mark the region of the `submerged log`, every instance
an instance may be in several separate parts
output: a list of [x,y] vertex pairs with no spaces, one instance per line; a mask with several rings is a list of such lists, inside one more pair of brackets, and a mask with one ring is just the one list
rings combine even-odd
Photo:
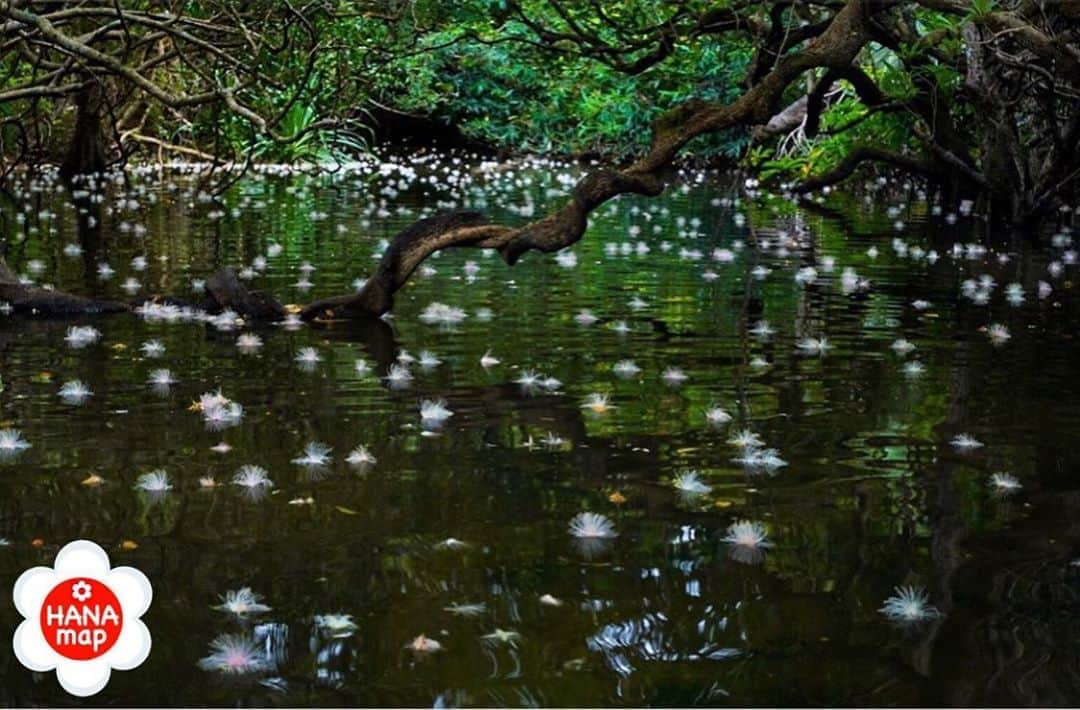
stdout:
[[126,312],[132,310],[128,304],[104,300],[97,300],[63,292],[49,290],[36,286],[23,284],[0,257],[0,303],[8,303],[15,313],[35,315],[58,316],[66,316],[86,314],[102,314]]
[[225,267],[218,270],[206,281],[205,287],[207,295],[212,299],[211,311],[221,311],[229,308],[244,317],[255,320],[275,320],[283,318],[286,314],[284,306],[271,296],[260,291],[250,291],[241,282],[233,269]]
[[286,314],[286,308],[272,297],[260,291],[253,291],[244,286],[231,268],[218,269],[206,282],[207,298],[200,303],[168,295],[144,297],[129,303],[96,299],[21,283],[2,258],[0,258],[0,304],[8,304],[14,313],[35,316],[55,316],[98,315],[133,312],[147,302],[162,305],[173,305],[193,308],[213,315],[229,309],[246,318],[255,321],[268,321],[282,319]]
[[359,292],[320,300],[305,307],[300,313],[304,320],[329,319],[377,318],[392,308],[394,294],[407,280],[420,263],[432,252],[452,246],[473,245],[487,237],[509,230],[503,227],[489,225],[483,215],[476,212],[458,211],[420,220],[394,236],[382,257],[375,273]]

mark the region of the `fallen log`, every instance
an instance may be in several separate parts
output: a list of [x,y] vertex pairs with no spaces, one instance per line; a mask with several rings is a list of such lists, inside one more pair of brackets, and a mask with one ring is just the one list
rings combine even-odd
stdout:
[[133,310],[129,304],[105,300],[98,300],[21,283],[1,257],[0,259],[0,304],[7,303],[14,313],[33,315],[58,316],[66,316],[86,314],[104,314],[126,312]]

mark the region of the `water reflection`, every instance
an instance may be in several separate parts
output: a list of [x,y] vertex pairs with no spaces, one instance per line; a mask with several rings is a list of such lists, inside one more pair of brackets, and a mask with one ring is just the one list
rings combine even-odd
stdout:
[[[912,194],[897,217],[840,204],[842,222],[775,200],[754,204],[713,183],[603,207],[585,241],[559,256],[530,255],[512,270],[488,253],[446,252],[421,268],[386,322],[241,327],[230,316],[207,323],[182,306],[154,305],[139,317],[36,321],[0,316],[0,536],[0,564],[10,580],[73,537],[91,537],[149,574],[157,594],[147,618],[156,647],[145,667],[115,676],[101,704],[324,705],[1074,704],[1080,684],[1075,647],[1076,525],[1077,312],[1067,240],[1043,249],[1000,241],[970,248],[972,220],[942,224]],[[438,203],[481,207],[510,220],[559,198],[574,167],[549,166],[522,174],[384,192],[413,171],[441,173],[439,158],[420,156],[366,176],[251,178],[215,204],[183,179],[116,213],[93,204],[94,223],[50,193],[28,187],[2,212],[27,215],[7,241],[7,260],[18,273],[62,289],[123,299],[126,280],[198,300],[199,282],[220,263],[248,270],[252,286],[297,301],[346,292],[369,273],[388,236]],[[11,666],[2,672],[9,704],[68,704],[52,684]],[[898,586],[919,589],[939,614],[900,629],[879,611]],[[244,621],[216,611],[224,589],[255,588],[270,611]],[[93,392],[76,408],[57,396],[72,381]],[[247,465],[264,471],[267,485],[231,484]]]

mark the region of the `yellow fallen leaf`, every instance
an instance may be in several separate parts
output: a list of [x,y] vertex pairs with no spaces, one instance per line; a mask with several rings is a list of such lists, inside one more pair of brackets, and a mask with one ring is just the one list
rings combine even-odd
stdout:
[[358,511],[353,510],[349,508],[342,506],[335,506],[335,509],[344,514],[349,515],[359,515]]
[[104,483],[104,479],[100,476],[94,473],[90,473],[88,477],[81,481],[82,485],[90,487],[95,487],[100,485]]
[[725,509],[730,507],[733,505],[733,501],[726,499],[718,499],[714,502],[714,506],[718,508]]
[[626,502],[627,498],[617,490],[608,496],[608,500],[612,503],[616,505],[620,505]]
[[286,313],[293,314],[297,314],[302,311],[302,307],[297,304],[285,304],[283,307]]
[[123,540],[120,544],[120,549],[124,551],[132,551],[138,548],[138,544],[134,541],[130,540]]
[[118,351],[122,351],[127,349],[127,345],[124,343],[116,343],[111,346],[113,350]]

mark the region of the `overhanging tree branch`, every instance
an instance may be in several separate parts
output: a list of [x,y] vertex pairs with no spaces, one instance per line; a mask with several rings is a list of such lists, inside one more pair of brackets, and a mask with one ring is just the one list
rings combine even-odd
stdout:
[[883,163],[921,176],[932,177],[939,174],[934,162],[870,146],[860,146],[851,151],[832,169],[820,175],[809,178],[795,188],[798,193],[807,193],[842,182],[852,175],[859,166],[866,162]]

